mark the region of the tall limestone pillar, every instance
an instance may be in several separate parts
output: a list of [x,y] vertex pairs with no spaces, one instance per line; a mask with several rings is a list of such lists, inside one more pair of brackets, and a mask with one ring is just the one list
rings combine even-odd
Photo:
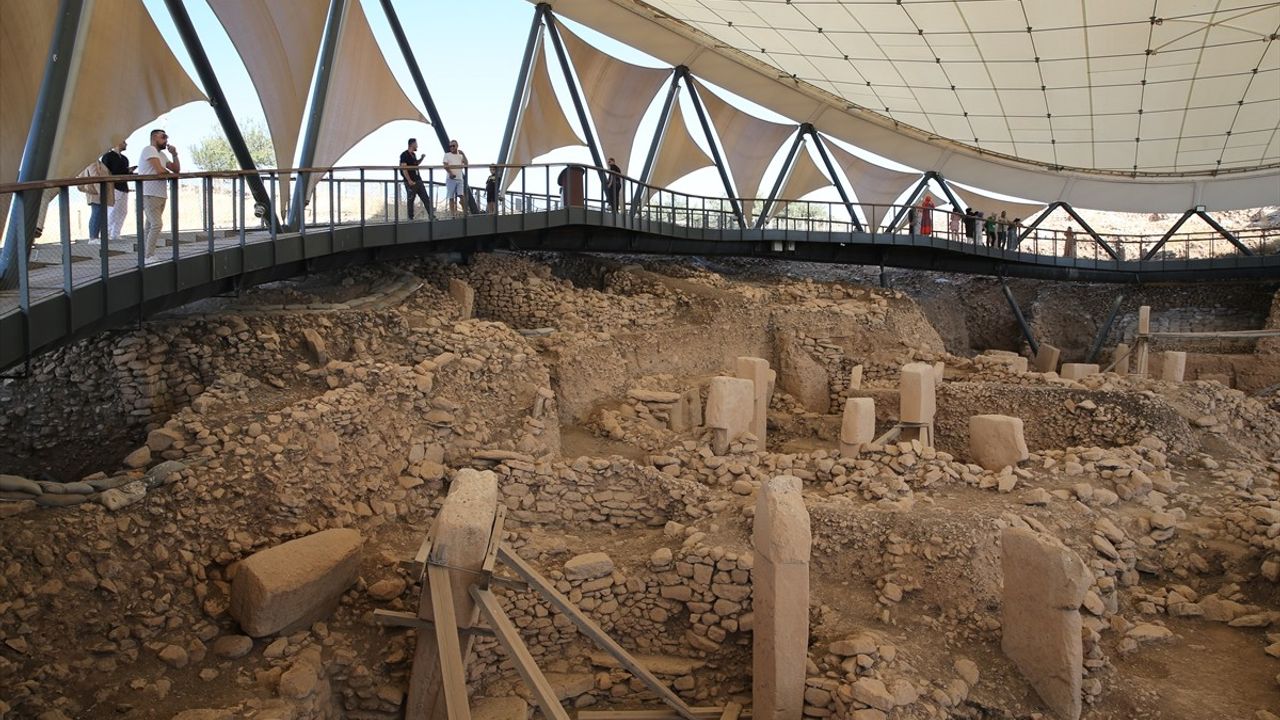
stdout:
[[1145,376],[1149,373],[1149,340],[1151,312],[1150,306],[1142,306],[1139,308],[1137,334],[1134,355],[1134,363],[1133,374]]
[[759,357],[736,357],[735,372],[736,377],[751,380],[754,386],[754,407],[751,425],[751,433],[756,436],[758,447],[763,451],[766,447],[767,415],[770,391],[769,382],[770,369],[767,361]]
[[754,620],[753,641],[753,717],[759,720],[800,720],[803,712],[808,642],[809,564],[812,541],[809,516],[800,492],[801,480],[791,476],[777,476],[764,483],[758,492],[753,531],[754,562],[752,578]]

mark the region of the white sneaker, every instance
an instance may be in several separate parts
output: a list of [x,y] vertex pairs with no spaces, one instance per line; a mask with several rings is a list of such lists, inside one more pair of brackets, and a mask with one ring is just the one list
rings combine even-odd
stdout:
[[145,264],[149,266],[165,262],[166,258],[158,254],[153,254],[145,257]]

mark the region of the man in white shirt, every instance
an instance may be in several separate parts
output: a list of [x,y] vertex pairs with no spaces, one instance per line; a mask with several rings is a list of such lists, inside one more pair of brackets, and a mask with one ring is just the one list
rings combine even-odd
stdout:
[[[450,214],[457,214],[457,200],[463,197],[466,187],[465,172],[468,162],[466,155],[459,148],[457,140],[450,140],[449,149],[443,156],[443,164],[447,172],[446,185],[446,197],[448,198]],[[466,205],[464,201],[463,208],[465,213]]]
[[[168,179],[156,179],[143,181],[142,186],[144,205],[144,233],[146,258],[151,258],[155,253],[163,223],[163,216],[168,194]],[[180,164],[176,148],[168,143],[167,133],[162,129],[153,129],[150,134],[150,143],[142,152],[138,160],[137,175],[164,175],[180,173]],[[167,149],[172,158],[166,163],[161,151]]]

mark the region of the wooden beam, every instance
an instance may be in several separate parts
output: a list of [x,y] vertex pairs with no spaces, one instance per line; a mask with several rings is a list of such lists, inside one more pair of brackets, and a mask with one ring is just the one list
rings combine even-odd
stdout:
[[440,658],[440,665],[448,720],[470,720],[465,674],[465,662],[458,635],[450,574],[448,568],[432,564],[427,569],[431,599],[435,620],[435,636]]
[[[423,619],[412,613],[380,609],[374,609],[374,619],[376,624],[389,627],[403,627],[428,630],[434,632],[435,623],[430,620]],[[493,629],[486,627],[472,625],[472,627],[458,630],[461,637],[467,637],[473,635],[493,636]]]
[[742,705],[734,702],[730,702],[726,704],[723,712],[720,717],[720,720],[738,720],[741,714],[743,709]]
[[497,638],[514,664],[526,685],[532,692],[544,716],[553,720],[570,720],[568,715],[561,704],[554,690],[539,668],[537,664],[520,637],[518,632],[491,591],[472,585],[471,593],[482,615],[494,630]]
[[[577,714],[577,720],[680,720],[681,716],[666,708],[656,708],[641,710],[580,710]],[[724,717],[729,710],[729,705],[723,708],[698,706],[689,708],[700,720],[716,720]],[[737,720],[746,720],[752,717],[750,711],[744,711],[739,704]]]
[[564,596],[548,581],[504,543],[499,550],[499,559],[535,589],[545,599],[568,618],[580,631],[617,660],[620,665],[657,695],[665,703],[672,708],[685,720],[704,720],[693,713],[690,707],[671,690]]

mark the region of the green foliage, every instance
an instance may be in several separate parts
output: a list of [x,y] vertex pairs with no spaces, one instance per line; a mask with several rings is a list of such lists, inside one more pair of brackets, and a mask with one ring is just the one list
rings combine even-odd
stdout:
[[[240,169],[229,142],[219,128],[213,128],[211,133],[197,143],[191,151],[191,158],[198,168],[205,171],[229,171]],[[252,158],[259,169],[275,167],[275,157],[273,144],[267,130],[260,122],[251,121],[241,126],[241,131]]]

